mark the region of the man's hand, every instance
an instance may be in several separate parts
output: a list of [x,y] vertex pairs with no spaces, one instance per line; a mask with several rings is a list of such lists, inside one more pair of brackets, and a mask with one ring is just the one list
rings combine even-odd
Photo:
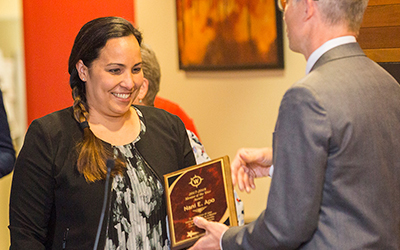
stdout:
[[222,234],[229,228],[225,225],[220,223],[208,221],[202,217],[195,217],[193,221],[194,221],[194,224],[198,227],[206,230],[206,234],[201,238],[190,248],[187,250],[219,250],[220,248],[220,241]]
[[247,193],[250,193],[251,189],[255,189],[254,178],[260,177],[264,177],[269,175],[269,170],[272,164],[272,148],[243,148],[239,149],[231,165],[232,181],[234,186],[237,184],[240,191],[246,190]]

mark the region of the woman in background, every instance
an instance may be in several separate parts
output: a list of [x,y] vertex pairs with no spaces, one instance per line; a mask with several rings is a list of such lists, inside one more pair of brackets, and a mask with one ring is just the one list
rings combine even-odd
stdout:
[[196,164],[184,125],[180,119],[164,111],[149,107],[132,105],[143,82],[142,63],[140,51],[141,35],[127,20],[116,17],[106,17],[92,20],[82,27],[75,40],[69,60],[70,82],[74,103],[72,107],[55,112],[32,122],[28,130],[23,147],[17,159],[12,186],[10,204],[10,219],[11,249],[93,249],[103,201],[105,180],[107,173],[106,160],[115,159],[115,167],[110,174],[113,178],[110,199],[108,204],[98,249],[169,249],[166,227],[166,211],[161,177],[167,173]]

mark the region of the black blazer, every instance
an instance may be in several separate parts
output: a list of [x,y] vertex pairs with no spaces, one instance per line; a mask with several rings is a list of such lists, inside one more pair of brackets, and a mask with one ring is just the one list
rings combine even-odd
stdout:
[[[12,185],[10,203],[10,217],[11,249],[64,249],[92,249],[100,216],[104,192],[104,181],[98,181],[94,183],[87,183],[84,178],[76,169],[76,143],[82,139],[82,132],[73,116],[72,107],[52,113],[33,121],[27,132],[24,145],[17,159]],[[184,125],[178,117],[162,110],[151,107],[137,106],[145,118],[146,132],[136,144],[138,150],[161,179],[164,174],[195,164],[195,160]],[[99,245],[99,249],[104,247],[104,235],[102,235]]]

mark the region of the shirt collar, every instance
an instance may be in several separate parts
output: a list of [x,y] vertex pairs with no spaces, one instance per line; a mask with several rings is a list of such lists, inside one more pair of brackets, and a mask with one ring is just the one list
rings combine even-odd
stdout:
[[325,43],[312,53],[307,61],[306,70],[306,74],[308,74],[311,70],[314,65],[321,56],[326,52],[331,49],[341,45],[356,42],[356,38],[353,36],[344,36],[342,37],[335,38],[331,40],[330,40]]

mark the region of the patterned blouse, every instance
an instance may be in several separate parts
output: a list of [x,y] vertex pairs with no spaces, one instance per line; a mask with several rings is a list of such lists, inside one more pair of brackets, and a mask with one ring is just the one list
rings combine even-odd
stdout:
[[134,250],[160,250],[169,249],[169,242],[166,229],[166,216],[163,192],[163,187],[156,174],[141,155],[135,146],[146,131],[143,116],[140,111],[136,109],[140,119],[141,127],[141,131],[138,137],[131,143],[121,146],[113,146],[114,150],[118,150],[121,155],[125,157],[127,169],[123,176],[119,175],[114,177],[111,190],[111,203],[108,213],[105,250]]

